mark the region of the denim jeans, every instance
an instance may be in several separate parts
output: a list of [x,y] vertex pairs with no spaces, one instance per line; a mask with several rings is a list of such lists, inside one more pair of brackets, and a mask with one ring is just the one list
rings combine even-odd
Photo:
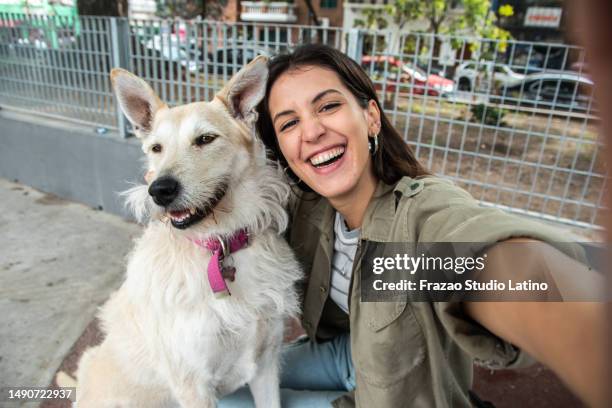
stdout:
[[[351,356],[349,335],[345,334],[324,343],[316,343],[304,338],[285,346],[281,358],[281,404],[283,408],[324,408],[331,407],[331,402],[345,393],[355,388],[355,376]],[[254,404],[248,387],[243,387],[234,393],[221,399],[218,404],[218,408],[253,408]]]

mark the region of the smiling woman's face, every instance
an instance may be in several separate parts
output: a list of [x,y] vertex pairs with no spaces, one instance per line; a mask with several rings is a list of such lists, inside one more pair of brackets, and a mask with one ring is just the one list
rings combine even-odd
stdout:
[[380,129],[380,115],[376,102],[370,101],[365,108],[361,107],[354,95],[343,85],[337,74],[330,70],[314,66],[306,66],[284,72],[275,82],[271,89],[269,97],[269,109],[280,148],[292,171],[304,182],[316,192],[331,200],[342,200],[360,196],[359,192],[365,189],[373,190],[376,181],[373,171],[368,146],[368,135],[377,134]]

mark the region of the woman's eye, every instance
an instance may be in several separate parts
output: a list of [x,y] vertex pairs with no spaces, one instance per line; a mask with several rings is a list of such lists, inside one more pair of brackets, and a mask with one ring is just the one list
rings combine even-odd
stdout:
[[280,130],[283,131],[293,126],[297,123],[297,119],[296,121],[295,119],[288,122],[287,122],[281,126]]
[[203,134],[194,139],[194,144],[197,146],[202,146],[211,143],[218,136],[211,134]]
[[340,103],[335,102],[333,103],[329,103],[322,106],[321,111],[323,112],[335,109],[336,107],[340,106]]
[[161,153],[162,151],[162,146],[159,144],[154,144],[153,146],[152,144],[151,151],[154,153]]

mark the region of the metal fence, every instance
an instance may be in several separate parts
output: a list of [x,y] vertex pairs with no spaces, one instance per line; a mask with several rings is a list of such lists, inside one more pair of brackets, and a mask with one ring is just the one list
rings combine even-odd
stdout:
[[90,18],[78,20],[64,17],[30,16],[0,14],[0,103],[4,106],[19,108],[44,115],[53,116],[116,129],[117,121],[113,98],[108,81],[108,73],[111,67],[111,41],[110,20],[106,18]]
[[574,225],[593,227],[601,224],[606,175],[600,156],[602,146],[598,140],[598,114],[593,98],[593,84],[584,71],[586,66],[584,49],[570,45],[511,41],[503,42],[466,37],[419,34],[398,35],[394,34],[367,33],[362,37],[358,54],[362,64],[376,84],[396,127],[402,131],[406,141],[413,146],[419,159],[435,172],[454,179],[483,203]]
[[84,17],[77,20],[65,18],[0,14],[0,102],[2,106],[117,130],[125,136],[125,123],[114,102],[108,76],[111,67],[120,66],[130,70],[148,81],[162,98],[171,105],[210,99],[239,68],[258,54],[274,55],[306,42],[324,43],[340,49],[360,63],[373,80],[386,113],[422,162],[436,173],[453,179],[485,204],[577,226],[597,228],[601,223],[606,176],[601,160],[597,129],[599,121],[592,95],[593,84],[585,73],[585,54],[581,48],[567,45],[511,41],[503,42],[456,36],[435,36],[425,33],[404,34],[303,26],[244,23],[195,22]]

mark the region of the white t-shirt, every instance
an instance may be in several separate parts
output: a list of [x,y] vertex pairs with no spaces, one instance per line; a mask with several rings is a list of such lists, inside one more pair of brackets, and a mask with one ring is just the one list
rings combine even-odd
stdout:
[[332,261],[332,270],[330,295],[333,301],[344,311],[349,314],[348,299],[352,269],[355,255],[358,244],[360,231],[359,229],[349,230],[344,219],[340,213],[336,212],[334,227],[334,233],[335,237]]

